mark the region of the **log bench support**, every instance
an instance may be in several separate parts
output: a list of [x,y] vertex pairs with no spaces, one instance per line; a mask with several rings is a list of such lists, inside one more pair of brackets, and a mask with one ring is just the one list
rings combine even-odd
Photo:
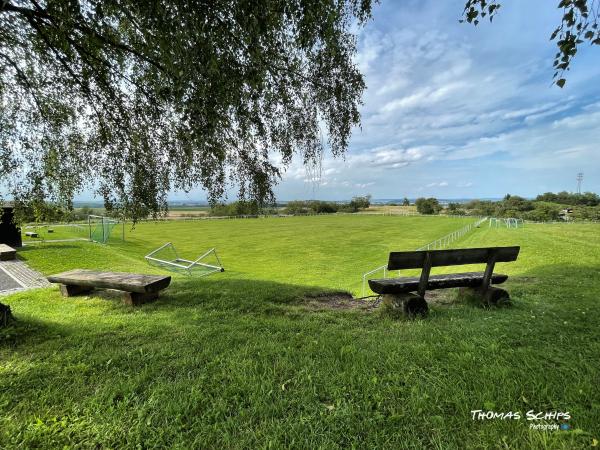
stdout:
[[459,297],[483,307],[507,305],[510,304],[510,297],[508,292],[501,288],[491,286],[486,289],[463,287],[459,289]]
[[13,248],[5,244],[0,244],[0,261],[7,261],[16,259],[16,250]]
[[428,315],[428,306],[424,298],[416,294],[410,293],[404,294],[384,294],[382,298],[383,305],[395,315],[397,313],[408,317],[423,316]]
[[[484,248],[441,250],[406,252],[394,252],[390,253],[387,269],[391,271],[405,269],[421,269],[421,277],[406,277],[369,280],[369,285],[373,291],[383,296],[383,303],[386,307],[396,312],[401,311],[405,316],[427,315],[428,308],[424,293],[428,290],[460,287],[460,295],[473,300],[478,304],[484,306],[490,306],[510,303],[510,298],[508,292],[504,290],[490,285],[503,283],[509,276],[501,274],[494,274],[495,262],[509,262],[517,259],[521,247],[492,247]],[[478,264],[486,263],[485,272],[472,272],[430,276],[431,268],[438,267],[459,265]]]
[[48,280],[53,283],[59,283],[61,294],[66,297],[89,294],[95,289],[108,289],[120,291],[122,296],[123,303],[130,305],[135,306],[157,299],[161,290],[166,288],[170,284],[171,276],[161,276],[115,272],[100,272],[78,269],[54,275],[48,277]]
[[159,292],[149,293],[141,293],[127,292],[123,292],[122,299],[123,303],[132,306],[136,306],[156,300],[159,296]]
[[63,297],[70,297],[87,294],[94,290],[92,289],[94,288],[75,285],[60,284],[60,291]]

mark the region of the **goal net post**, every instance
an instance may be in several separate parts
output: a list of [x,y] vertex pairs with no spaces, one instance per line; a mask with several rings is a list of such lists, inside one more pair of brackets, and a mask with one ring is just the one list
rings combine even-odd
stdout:
[[92,215],[88,215],[89,241],[106,244],[111,237],[120,232],[122,240],[124,237],[124,223],[116,219],[104,216]]

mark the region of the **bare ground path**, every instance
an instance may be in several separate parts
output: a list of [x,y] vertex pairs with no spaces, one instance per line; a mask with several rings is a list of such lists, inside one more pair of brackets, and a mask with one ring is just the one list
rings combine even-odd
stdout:
[[50,284],[43,275],[29,267],[25,262],[17,260],[11,261],[0,261],[0,296],[14,292],[36,288],[41,288],[50,286]]

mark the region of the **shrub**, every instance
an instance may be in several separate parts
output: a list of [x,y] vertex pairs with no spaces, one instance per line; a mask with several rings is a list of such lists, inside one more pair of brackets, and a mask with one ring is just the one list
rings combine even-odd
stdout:
[[436,198],[418,198],[415,203],[417,210],[420,214],[427,214],[425,215],[438,214],[442,208],[439,202]]

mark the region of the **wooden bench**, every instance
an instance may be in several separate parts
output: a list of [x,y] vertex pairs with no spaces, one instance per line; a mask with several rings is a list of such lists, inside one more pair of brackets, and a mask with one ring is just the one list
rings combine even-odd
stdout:
[[5,244],[0,244],[0,261],[5,261],[12,260],[16,259],[16,250],[13,248]]
[[[384,295],[384,303],[401,307],[404,313],[410,315],[419,314],[423,315],[427,313],[428,307],[424,297],[427,290],[431,290],[460,287],[471,295],[476,296],[483,304],[496,304],[501,301],[509,299],[508,293],[502,289],[491,287],[491,284],[501,284],[507,280],[507,275],[493,273],[496,262],[510,262],[516,260],[521,247],[497,247],[401,252],[390,252],[387,270],[421,269],[421,277],[405,277],[368,280],[371,291]],[[430,276],[431,268],[449,266],[475,264],[483,264],[487,265],[484,272],[469,272]]]
[[132,305],[138,305],[158,298],[159,292],[169,286],[171,280],[171,276],[160,276],[119,272],[101,272],[89,270],[76,269],[47,277],[48,281],[60,284],[60,289],[63,296],[68,297],[88,293],[95,288],[106,289],[110,289],[122,291],[124,303]]

